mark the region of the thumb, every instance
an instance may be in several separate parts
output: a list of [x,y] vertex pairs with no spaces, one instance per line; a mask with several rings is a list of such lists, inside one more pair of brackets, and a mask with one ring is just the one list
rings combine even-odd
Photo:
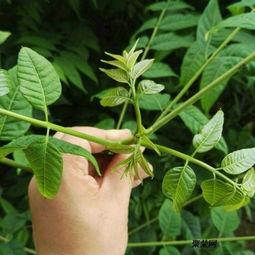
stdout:
[[118,193],[122,195],[126,195],[130,195],[133,183],[133,176],[130,177],[129,174],[125,175],[123,175],[124,171],[125,171],[127,166],[122,167],[118,169],[115,172],[114,166],[124,160],[128,158],[129,155],[117,154],[116,154],[108,165],[104,173],[103,179],[101,187],[104,191],[108,191]]

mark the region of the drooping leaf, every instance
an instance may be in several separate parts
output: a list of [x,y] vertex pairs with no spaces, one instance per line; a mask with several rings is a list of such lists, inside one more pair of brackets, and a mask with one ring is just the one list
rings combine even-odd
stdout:
[[[199,133],[203,126],[209,121],[207,117],[196,107],[192,105],[190,106],[185,108],[179,115],[182,120],[187,128],[194,134],[195,134]],[[222,151],[226,154],[228,153],[228,147],[224,139],[225,138],[221,138],[219,142],[215,145],[215,148]]]
[[[20,114],[25,116],[32,117],[32,107],[22,95],[19,89],[20,89],[17,79],[16,72],[16,68],[14,68],[9,71],[9,75],[11,80],[10,88],[10,92],[6,95],[0,98],[0,104],[1,108]],[[22,135],[27,131],[30,126],[30,123],[19,120],[8,116],[0,115],[0,140],[11,140]]]
[[107,106],[110,107],[119,105],[129,100],[129,95],[128,90],[122,87],[116,87],[118,88],[113,88],[109,90],[105,93],[103,97],[100,101],[100,104],[105,107]]
[[169,31],[175,31],[192,27],[196,26],[198,23],[200,16],[198,15],[193,14],[189,13],[190,14],[171,14],[165,17],[162,21],[159,28],[160,30]]
[[88,159],[95,168],[95,169],[100,177],[101,175],[100,170],[97,162],[94,156],[88,151],[84,148],[80,146],[76,145],[60,139],[57,139],[53,137],[49,137],[49,141],[56,146],[57,149],[62,153],[66,153],[84,157]]
[[251,168],[245,175],[242,182],[242,188],[247,192],[250,197],[253,197],[255,192],[255,172],[254,168]]
[[27,47],[23,47],[19,52],[18,61],[17,74],[20,85],[21,92],[26,99],[36,108],[43,110],[49,105],[57,100],[61,94],[61,86],[58,75],[53,67],[49,61],[37,53]]
[[184,210],[181,212],[182,220],[182,226],[184,234],[186,240],[191,240],[200,239],[201,237],[201,226],[200,221],[198,217],[193,215],[191,212]]
[[166,238],[171,238],[175,237],[179,235],[181,231],[181,218],[180,214],[174,211],[172,202],[170,200],[166,199],[162,205],[159,212],[159,223],[160,227]]
[[191,196],[196,184],[196,176],[194,172],[191,167],[187,166],[183,167],[175,167],[171,169],[165,174],[162,185],[162,189],[165,196],[172,199],[173,201],[173,207],[176,211],[180,211],[180,210],[184,204],[189,198]]
[[141,61],[137,63],[136,63],[132,71],[131,75],[133,79],[136,79],[144,73],[152,66],[154,59],[146,59]]
[[142,80],[139,84],[138,86],[140,91],[145,94],[149,95],[156,94],[160,93],[164,88],[164,85],[158,84],[151,80]]
[[59,189],[61,181],[63,164],[62,158],[60,152],[55,145],[50,142],[44,137],[42,139],[38,139],[33,143],[29,145],[27,149],[25,149],[25,153],[28,160],[33,170],[38,188],[39,192],[45,197],[50,199],[54,197],[57,193]]
[[6,31],[0,31],[0,44],[4,43],[8,38],[11,34],[10,32]]
[[211,30],[212,34],[213,32],[217,32],[219,29],[233,27],[238,27],[246,29],[255,30],[255,25],[254,27],[255,21],[255,13],[253,12],[249,12],[251,13],[246,13],[230,17],[224,20],[212,28]]
[[0,97],[5,95],[8,94],[11,87],[11,83],[8,72],[6,70],[2,69],[0,69]]
[[224,120],[224,114],[220,109],[212,118],[202,129],[200,133],[195,135],[193,139],[193,144],[196,149],[196,151],[201,153],[204,152],[208,151],[214,147],[219,141],[222,135],[223,126]]
[[200,19],[198,23],[197,32],[197,40],[199,44],[206,48],[208,48],[210,44],[211,39],[211,35],[207,36],[207,39],[206,36],[209,30],[220,22],[221,22],[222,19],[218,2],[218,0],[210,0],[208,4],[203,12]]
[[236,151],[233,152],[229,154],[222,160],[221,165],[224,171],[230,174],[239,174],[246,171],[247,170],[252,167],[255,163],[255,148],[249,148],[247,149],[243,149]]
[[180,84],[184,86],[184,85],[188,83],[198,70],[201,68],[205,61],[205,47],[201,46],[198,42],[194,42],[191,46],[187,51],[183,59],[182,66],[181,64],[181,69]]
[[157,94],[153,95],[141,95],[139,98],[139,105],[141,109],[149,110],[153,110],[157,111],[158,110],[163,111],[167,106],[169,104],[170,96],[169,94]]
[[154,62],[150,69],[143,74],[142,76],[146,78],[153,78],[170,77],[177,77],[177,76],[168,64],[160,62]]
[[193,42],[194,40],[193,36],[189,35],[182,36],[174,34],[175,33],[163,33],[165,34],[161,34],[155,37],[151,45],[151,49],[156,50],[169,51],[180,48],[186,48],[190,46]]
[[190,5],[184,2],[180,1],[174,1],[170,2],[166,1],[159,1],[161,2],[154,3],[145,8],[147,9],[146,10],[156,11],[160,11],[166,8],[167,9],[169,9],[171,11],[176,11],[184,9],[192,9],[194,8]]
[[235,231],[238,227],[240,223],[240,220],[237,211],[233,211],[229,212],[224,211],[223,207],[216,207],[211,209],[211,218],[214,225],[221,234],[225,233],[229,233]]
[[167,246],[165,247],[160,249],[159,254],[160,255],[181,255],[181,254],[178,249],[172,246]]

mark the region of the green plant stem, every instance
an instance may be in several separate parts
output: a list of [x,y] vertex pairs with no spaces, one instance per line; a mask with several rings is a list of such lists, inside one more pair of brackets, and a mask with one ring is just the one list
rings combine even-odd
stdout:
[[[137,232],[151,224],[157,221],[158,219],[158,217],[156,217],[135,228],[130,231],[129,231],[128,235],[129,233],[129,236]],[[196,201],[203,197],[201,193],[200,195],[194,197],[187,201],[184,205],[184,207],[195,201]]]
[[[146,47],[141,58],[141,60],[144,60],[146,57],[150,49],[151,44],[153,41],[156,35],[159,28],[161,22],[167,9],[168,8],[164,8],[161,12],[157,22],[154,28],[148,43],[146,46]],[[117,129],[119,129],[120,128],[126,112],[128,104],[128,101],[126,101],[123,106],[116,128]],[[130,88],[129,93],[129,98],[131,95],[132,90]],[[170,0],[168,0],[169,3]]]
[[230,76],[236,73],[241,67],[249,62],[255,58],[255,52],[254,52],[230,69],[225,73],[216,79],[198,92],[182,104],[167,115],[158,121],[157,121],[150,127],[146,130],[146,134],[148,134],[152,133],[156,131],[167,123],[178,115],[182,110],[188,106],[193,104],[197,101],[206,93],[210,90],[215,87],[221,82]]
[[60,132],[68,134],[85,139],[89,141],[97,143],[103,145],[108,146],[112,146],[121,144],[121,142],[119,141],[115,142],[103,139],[93,136],[68,128],[63,127],[59,125],[54,124],[50,122],[43,121],[32,118],[22,115],[16,113],[0,108],[0,114],[6,115],[11,117],[25,121],[30,123],[36,125]]
[[21,169],[32,173],[33,172],[31,168],[27,166],[17,162],[14,160],[4,157],[5,158],[1,158],[0,161],[0,163],[7,165],[8,165],[15,168],[19,168]]
[[213,53],[200,68],[189,81],[177,95],[170,103],[167,107],[161,114],[156,121],[157,121],[163,118],[172,108],[182,97],[197,79],[208,65],[215,57],[233,38],[240,30],[240,28],[236,28]]
[[[179,245],[192,244],[193,242],[193,240],[182,240],[178,241],[171,241],[153,242],[148,242],[138,243],[140,242],[134,243],[128,243],[128,247],[144,247],[155,246],[174,245]],[[251,240],[255,240],[255,236],[240,236],[238,237],[230,237],[218,238],[214,238],[206,239],[206,240],[210,241],[209,240],[221,242],[231,242],[243,240],[246,241]],[[205,240],[205,239],[195,239],[200,241]]]
[[[218,171],[213,167],[209,165],[202,161],[196,159],[188,155],[170,148],[160,145],[155,144],[160,151],[163,152],[173,155],[177,157],[185,160],[200,166],[205,169],[211,172],[219,177],[223,179],[234,186],[239,190],[242,192],[242,191],[238,185],[238,184],[233,181],[229,178],[220,172]],[[147,147],[149,146],[146,143],[142,142],[141,145]]]
[[[26,251],[28,253],[32,254],[36,254],[36,251],[32,249],[25,247],[24,246],[24,251]],[[6,243],[8,243],[10,240],[6,238],[5,237],[0,235],[0,241],[2,241]]]

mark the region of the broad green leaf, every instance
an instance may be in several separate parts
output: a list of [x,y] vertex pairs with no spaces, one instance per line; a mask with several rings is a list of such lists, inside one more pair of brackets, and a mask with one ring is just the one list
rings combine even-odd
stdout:
[[194,42],[191,46],[187,51],[183,59],[182,66],[181,64],[181,69],[180,84],[184,86],[184,85],[188,83],[198,70],[201,68],[205,61],[205,47],[201,46],[198,42]]
[[167,106],[169,104],[170,96],[169,94],[157,94],[153,95],[141,95],[139,98],[139,105],[141,109],[149,110],[153,110],[157,111],[158,110],[163,111]]
[[235,151],[229,154],[222,160],[221,165],[224,171],[230,174],[239,174],[247,170],[252,167],[255,163],[255,148],[250,148],[246,149],[242,149],[237,151]]
[[193,144],[196,149],[196,151],[201,153],[204,152],[208,151],[211,149],[217,144],[220,139],[222,135],[223,126],[224,120],[224,115],[223,111],[219,110],[212,118],[202,129],[200,133],[195,135],[193,139]]
[[28,160],[33,170],[38,188],[39,192],[45,197],[49,199],[54,197],[57,193],[59,189],[61,181],[63,164],[62,158],[60,152],[55,145],[50,142],[45,137],[42,139],[38,139],[33,143],[29,145],[27,149],[25,149],[25,153]]
[[224,203],[221,203],[223,199],[227,198],[226,202],[228,199],[230,197],[231,197],[233,191],[233,187],[229,184],[223,182],[223,181],[216,179],[210,179],[203,182],[202,182],[201,186],[204,199],[212,206],[217,206],[224,205]]
[[[223,56],[225,57],[216,57],[206,68],[203,73],[202,78],[200,84],[200,89],[202,89],[208,85],[210,83],[215,80],[236,64],[242,60],[240,58]],[[201,105],[203,109],[207,112],[208,112],[217,100],[225,88],[230,78],[230,77],[227,78],[222,81],[215,87],[206,93],[201,99]]]
[[131,73],[132,78],[135,79],[136,79],[144,73],[152,66],[154,59],[146,59],[141,61],[137,63],[136,63]]
[[143,51],[142,50],[138,50],[131,54],[130,52],[128,55],[127,62],[127,66],[129,70],[132,70],[133,69],[136,62],[138,58]]
[[165,246],[165,247],[160,249],[159,254],[160,255],[181,255],[181,254],[178,249],[172,246]]
[[[199,133],[203,126],[209,121],[207,117],[196,107],[192,105],[184,109],[179,115],[182,120],[187,128],[194,134],[195,134]],[[215,145],[215,148],[222,151],[226,154],[228,153],[228,148],[224,138],[221,138],[219,142]]]
[[11,87],[11,83],[9,75],[7,71],[3,69],[0,69],[0,97],[5,95],[8,94]]
[[238,27],[246,29],[255,30],[255,13],[253,12],[249,12],[251,13],[246,13],[234,16],[231,17],[224,20],[212,28],[211,31],[213,33],[218,31],[219,29],[233,27]]
[[225,205],[224,208],[225,211],[232,211],[240,209],[242,207],[243,207],[249,203],[250,201],[249,197],[245,196],[243,196],[241,200],[240,199],[239,203],[229,205]]
[[237,211],[233,211],[229,212],[224,211],[223,207],[216,207],[211,209],[211,218],[214,225],[221,234],[225,233],[229,233],[235,231],[238,227],[240,223],[240,220]]
[[160,62],[154,62],[150,69],[143,74],[142,76],[146,78],[153,78],[170,77],[177,77],[177,76],[168,64]]
[[49,141],[56,146],[57,149],[62,153],[66,153],[84,157],[87,158],[94,167],[97,172],[100,177],[101,175],[100,171],[97,161],[91,153],[84,148],[80,146],[76,145],[60,139],[57,139],[53,137],[49,137]]
[[208,48],[210,44],[211,39],[211,35],[207,36],[207,39],[206,36],[209,30],[220,22],[221,22],[222,19],[218,2],[218,0],[210,0],[208,4],[203,12],[200,19],[198,23],[197,32],[197,40],[199,44],[206,48]]
[[162,21],[159,28],[160,30],[169,31],[175,31],[192,27],[196,26],[198,23],[200,16],[195,14],[187,13],[189,14],[171,14],[165,17]]
[[184,210],[181,212],[182,220],[182,226],[184,234],[186,240],[190,240],[199,239],[201,238],[201,226],[200,221],[198,217],[193,215],[191,212]]
[[120,69],[109,69],[99,68],[102,72],[106,73],[109,77],[119,82],[124,83],[128,83],[129,81],[128,77],[126,72]]
[[159,224],[161,229],[164,234],[165,237],[169,239],[175,237],[179,235],[181,231],[181,218],[180,214],[174,211],[172,201],[165,199],[165,200],[160,209],[159,214]]
[[189,198],[191,196],[196,184],[196,176],[194,172],[191,167],[187,166],[185,167],[175,167],[171,169],[165,174],[162,185],[162,189],[165,196],[172,199],[173,201],[173,207],[176,211],[180,211],[180,210],[184,204]]
[[8,38],[11,34],[10,32],[4,31],[0,31],[0,44],[4,43]]
[[245,175],[242,182],[242,188],[247,192],[250,197],[253,197],[255,192],[255,169],[253,168],[251,168]]
[[151,80],[143,80],[139,83],[138,87],[141,92],[148,95],[157,94],[161,92],[164,88],[164,85],[158,84]]
[[118,88],[113,88],[109,90],[105,93],[103,97],[100,101],[100,104],[105,107],[107,106],[110,107],[119,105],[129,100],[129,95],[128,90],[122,87],[116,87]]
[[19,52],[18,61],[17,74],[20,85],[21,92],[26,99],[36,108],[41,110],[45,110],[47,106],[51,104],[57,100],[61,94],[61,86],[58,75],[53,67],[49,61],[37,53],[27,47],[23,47]]
[[[10,90],[8,94],[0,97],[0,107],[7,110],[11,111],[15,113],[30,117],[32,117],[32,107],[22,95],[20,91],[20,87],[17,80],[16,72],[16,68],[14,68],[9,71],[9,75],[11,80]],[[8,116],[0,115],[0,140],[11,140],[24,134],[30,128],[30,123],[13,118]]]
[[151,45],[151,49],[156,50],[169,51],[180,48],[186,48],[190,46],[194,40],[193,36],[189,35],[182,36],[174,34],[175,33],[163,33],[165,34],[161,34],[155,37]]
[[145,8],[147,9],[146,10],[156,11],[160,11],[166,8],[167,9],[171,11],[176,11],[184,9],[192,9],[194,8],[190,5],[184,2],[180,1],[162,1],[160,2],[154,3]]
[[105,61],[107,60],[101,60],[101,62],[108,64],[121,69],[124,71],[128,71],[128,69],[126,65],[121,62],[117,60]]

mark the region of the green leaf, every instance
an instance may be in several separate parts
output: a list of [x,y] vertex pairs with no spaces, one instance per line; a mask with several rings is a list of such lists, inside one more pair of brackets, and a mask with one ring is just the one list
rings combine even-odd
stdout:
[[213,33],[218,31],[219,29],[233,27],[238,27],[246,29],[255,30],[255,25],[254,27],[255,21],[255,13],[253,12],[249,12],[251,13],[246,13],[234,16],[231,17],[224,20],[212,28],[211,31]]
[[147,9],[146,10],[156,11],[160,11],[166,8],[167,9],[169,9],[171,11],[176,11],[184,9],[192,9],[194,8],[190,5],[184,2],[180,1],[170,1],[172,2],[166,1],[162,1],[160,2],[154,3],[145,8]]
[[68,142],[60,139],[57,139],[53,137],[49,137],[49,141],[56,146],[57,149],[62,153],[66,153],[84,157],[87,158],[94,167],[97,172],[100,177],[101,175],[100,170],[96,159],[95,158],[91,153],[82,147]]
[[250,197],[253,197],[255,192],[255,169],[253,168],[251,168],[245,175],[242,182],[242,188],[247,192]]
[[124,71],[128,71],[128,69],[126,65],[121,62],[117,60],[105,61],[107,60],[101,60],[101,62],[108,64],[123,70]]
[[181,212],[182,220],[182,226],[184,234],[186,240],[190,240],[199,239],[201,238],[201,226],[200,221],[198,217],[193,215],[191,212],[184,210]]
[[[212,206],[218,206],[227,204],[228,199],[231,198],[232,193],[233,191],[233,187],[229,184],[223,182],[223,181],[216,179],[210,179],[205,181],[201,183],[202,192],[203,196],[206,201],[207,202]],[[222,200],[225,199],[224,201]]]
[[159,224],[161,229],[164,234],[164,235],[167,239],[175,237],[179,235],[181,231],[181,217],[179,213],[175,212],[173,208],[173,204],[170,200],[166,199],[165,200],[160,209],[159,214]]
[[181,64],[181,69],[180,84],[184,86],[184,85],[188,83],[198,70],[201,68],[205,61],[205,47],[201,46],[198,42],[194,42],[191,46],[187,51],[183,59],[182,66]]
[[141,61],[137,63],[136,63],[131,73],[132,78],[135,79],[136,79],[144,73],[152,66],[154,59],[146,59]]
[[165,174],[162,185],[163,192],[165,196],[172,199],[173,201],[173,207],[176,211],[180,211],[180,210],[184,204],[189,198],[191,196],[196,184],[196,176],[194,172],[191,167],[187,166],[183,167],[175,167],[171,169]]
[[17,208],[12,207],[14,206],[6,200],[2,198],[0,198],[0,204],[2,208],[6,215],[7,214],[16,214],[19,212],[15,209]]
[[[234,57],[217,57],[207,66],[203,73],[200,85],[200,90],[207,86],[210,83],[215,80],[236,64],[241,61],[241,59],[237,59]],[[215,87],[209,91],[201,98],[201,104],[203,109],[207,112],[208,112],[217,100],[225,88],[230,78],[230,77],[227,78],[222,81]]]
[[127,145],[115,145],[117,146],[113,145],[115,146],[107,146],[107,150],[108,149],[113,152],[115,153],[128,154],[132,153],[134,151],[134,147]]
[[168,64],[160,62],[154,62],[150,69],[143,74],[142,76],[146,78],[153,78],[170,77],[177,77],[177,76]]
[[167,16],[164,18],[163,19],[160,25],[159,29],[165,31],[175,31],[192,27],[197,26],[200,16],[195,14],[187,13],[189,14],[171,14]]
[[239,202],[234,204],[226,205],[224,206],[224,210],[227,211],[231,211],[240,209],[242,207],[247,205],[250,201],[249,197],[245,196],[244,195],[240,201],[239,199]]
[[222,160],[221,165],[224,171],[230,174],[239,174],[247,170],[252,167],[255,163],[255,148],[250,148],[246,149],[242,149],[237,151],[235,151],[229,154]]
[[196,151],[201,153],[204,152],[211,150],[219,141],[222,135],[223,126],[224,120],[224,115],[223,111],[219,110],[212,118],[202,129],[200,133],[195,135],[193,139],[193,144],[196,149]]
[[[129,70],[132,70],[133,69],[136,62],[138,58],[143,51],[142,50],[137,50],[139,51],[135,51],[133,54],[131,50],[131,52],[129,52],[127,60],[127,66]],[[138,41],[137,42],[138,44]]]
[[[199,133],[203,126],[207,124],[209,120],[208,119],[198,108],[192,105],[187,107],[179,114],[179,115],[182,120],[187,128],[194,134],[195,134]],[[228,148],[224,138],[221,138],[219,142],[215,145],[215,148],[222,151],[226,154],[228,153]]]
[[200,19],[198,23],[197,32],[197,40],[199,44],[207,48],[209,47],[211,39],[211,35],[207,36],[207,39],[206,36],[209,30],[220,22],[221,22],[222,19],[218,2],[218,0],[210,0],[208,4],[203,12]]
[[251,7],[255,6],[255,0],[243,0],[239,2],[237,2],[228,6],[228,8],[233,7]]
[[0,31],[0,44],[4,43],[8,38],[11,34],[10,32],[4,31]]
[[[17,80],[16,72],[16,68],[14,68],[9,71],[9,75],[11,80],[10,90],[8,94],[4,96],[0,97],[0,107],[15,113],[30,117],[32,117],[32,107],[22,95],[20,91],[20,87]],[[0,140],[11,140],[22,135],[26,133],[29,128],[31,124],[27,122],[23,121],[4,115],[0,115]]]
[[20,85],[21,92],[26,99],[36,108],[43,110],[45,110],[47,106],[51,104],[57,100],[61,94],[61,86],[58,75],[53,67],[49,61],[40,55],[29,48],[24,47],[19,51],[18,61],[17,74]]
[[12,213],[7,215],[2,219],[1,223],[1,227],[4,231],[5,232],[10,233],[14,233],[20,229],[24,226],[27,220],[26,216],[24,214],[20,214],[16,213],[17,214]]
[[5,95],[8,94],[11,87],[11,83],[8,72],[6,70],[2,69],[0,69],[0,97]]
[[114,80],[115,80],[122,83],[128,83],[129,81],[128,77],[126,72],[120,69],[109,69],[99,68],[102,72],[106,73],[108,76]]
[[41,138],[43,139],[38,139],[33,143],[29,145],[27,149],[25,149],[25,153],[28,160],[33,170],[38,188],[39,192],[45,197],[49,199],[54,197],[57,193],[59,189],[61,181],[63,164],[62,158],[60,152],[55,145],[48,141],[46,137]]
[[181,255],[181,254],[178,249],[172,246],[167,246],[165,247],[160,249],[159,254],[160,255]]
[[221,234],[226,233],[230,233],[236,230],[238,227],[240,223],[240,220],[237,211],[227,212],[221,207],[211,208],[211,218],[214,225]]
[[129,100],[129,95],[128,90],[122,87],[116,87],[118,88],[113,88],[109,90],[105,93],[103,97],[100,101],[100,104],[105,107],[107,106],[110,107],[116,106],[121,104]]
[[123,56],[119,55],[106,52],[105,53],[105,54],[110,56],[115,59],[123,63],[124,64],[126,64],[126,60]]
[[157,94],[153,95],[141,95],[139,98],[139,105],[141,109],[149,110],[153,110],[157,111],[158,110],[163,111],[167,106],[169,104],[170,96],[169,94]]
[[174,34],[175,33],[163,33],[165,34],[161,34],[155,37],[151,45],[151,49],[156,50],[169,51],[180,48],[186,48],[190,46],[194,40],[193,36],[189,35],[182,36]]
[[160,92],[165,89],[164,85],[158,84],[157,85],[154,81],[150,80],[143,80],[139,83],[138,87],[142,94],[143,93],[149,95],[161,93]]

